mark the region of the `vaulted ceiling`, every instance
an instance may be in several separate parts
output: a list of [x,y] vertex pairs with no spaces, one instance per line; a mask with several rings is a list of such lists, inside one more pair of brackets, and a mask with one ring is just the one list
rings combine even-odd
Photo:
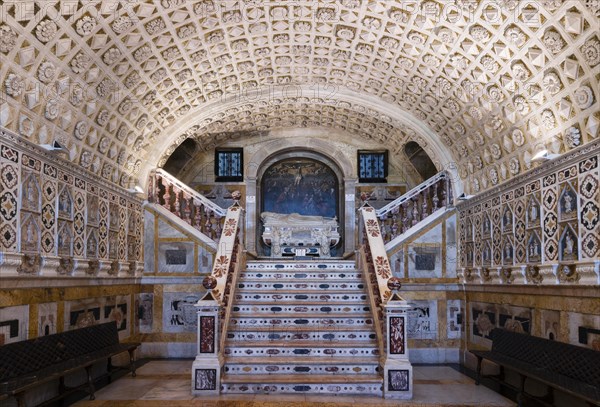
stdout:
[[0,125],[37,144],[57,139],[67,145],[71,161],[124,186],[164,160],[185,139],[192,136],[209,148],[235,136],[236,131],[266,131],[277,128],[334,127],[399,151],[407,141],[418,140],[439,164],[455,163],[468,191],[479,192],[529,169],[533,153],[543,145],[560,154],[598,137],[600,124],[599,91],[600,69],[600,0],[469,0],[409,1],[327,0],[153,1],[131,0],[46,1],[5,0],[0,6],[0,77],[6,97],[0,100]]

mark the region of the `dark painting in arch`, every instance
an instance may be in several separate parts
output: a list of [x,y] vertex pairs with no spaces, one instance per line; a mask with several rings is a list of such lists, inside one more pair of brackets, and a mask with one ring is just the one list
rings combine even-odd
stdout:
[[284,214],[296,213],[303,215],[334,217],[339,219],[338,208],[338,180],[333,170],[326,165],[318,161],[306,158],[291,158],[277,162],[267,169],[262,178],[262,212],[272,212]]

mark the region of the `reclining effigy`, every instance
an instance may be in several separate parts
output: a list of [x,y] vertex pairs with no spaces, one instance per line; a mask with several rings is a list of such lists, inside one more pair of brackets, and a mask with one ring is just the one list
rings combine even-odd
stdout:
[[281,214],[270,212],[262,212],[261,217],[264,228],[262,236],[263,242],[271,247],[271,257],[282,257],[288,255],[313,255],[321,257],[330,257],[330,248],[334,246],[339,242],[338,223],[336,218],[330,218],[319,216],[308,216],[295,213],[289,214]]

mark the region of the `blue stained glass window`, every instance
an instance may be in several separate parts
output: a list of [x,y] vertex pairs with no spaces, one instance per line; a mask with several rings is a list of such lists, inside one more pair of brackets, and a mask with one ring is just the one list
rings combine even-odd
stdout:
[[215,174],[217,182],[224,182],[243,181],[243,149],[239,148],[231,148],[227,149],[215,149]]
[[364,183],[387,182],[388,166],[388,151],[358,150],[358,157],[359,182]]

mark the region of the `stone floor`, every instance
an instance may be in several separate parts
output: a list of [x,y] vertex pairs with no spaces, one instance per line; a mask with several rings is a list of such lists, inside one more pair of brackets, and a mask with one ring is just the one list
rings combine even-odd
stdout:
[[193,397],[190,390],[192,360],[158,360],[148,362],[139,368],[137,377],[124,376],[96,392],[96,400],[92,401],[85,399],[73,404],[79,407],[159,406],[164,407],[190,406],[207,407],[273,407],[277,406],[294,407],[334,407],[358,405],[363,406],[413,406],[418,407],[467,406],[514,406],[514,403],[495,392],[483,386],[476,386],[472,379],[447,366],[414,366],[414,398],[410,401],[393,401],[380,398],[359,396],[350,397],[341,395],[337,397],[314,395],[226,395],[218,397]]

